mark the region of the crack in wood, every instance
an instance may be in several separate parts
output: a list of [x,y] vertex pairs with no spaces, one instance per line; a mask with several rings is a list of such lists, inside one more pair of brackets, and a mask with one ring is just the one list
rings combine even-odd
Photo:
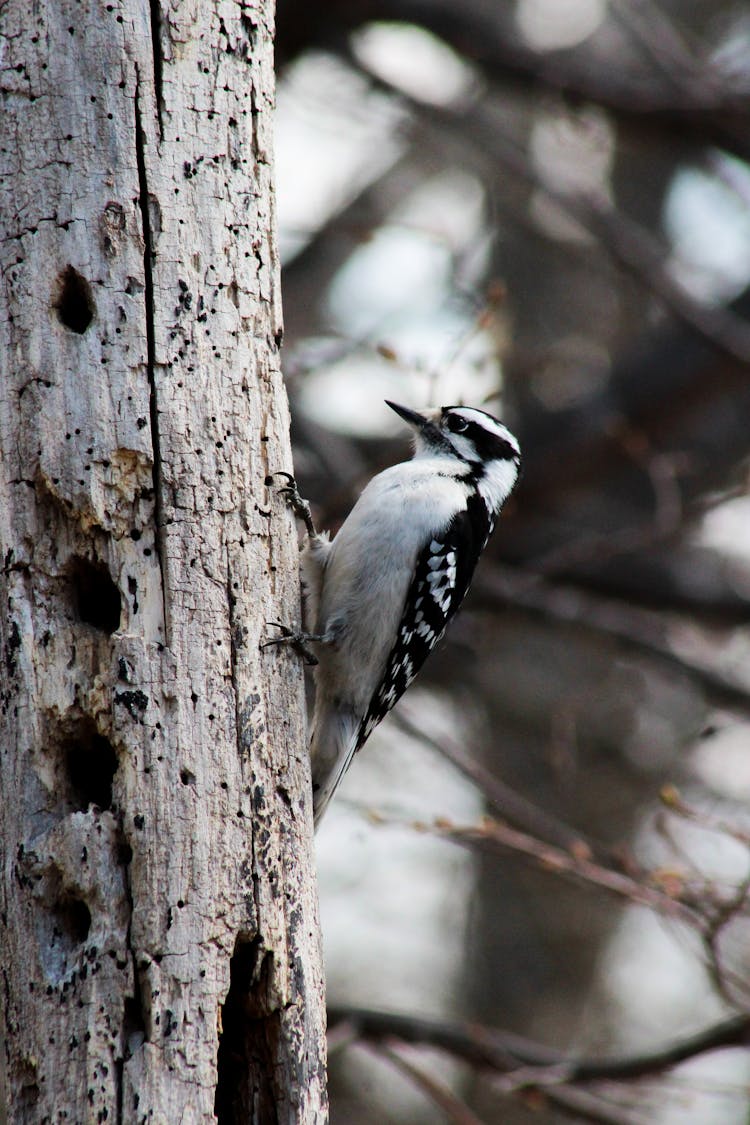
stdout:
[[236,598],[233,592],[231,568],[228,547],[227,549],[227,577],[226,584],[230,639],[230,668],[231,682],[234,694],[235,708],[236,739],[238,755],[241,761],[243,744],[242,729],[242,714],[240,704],[240,691],[237,673],[237,663],[238,649],[241,638],[238,631],[240,627],[236,619],[235,608]]
[[161,35],[163,23],[163,18],[159,0],[150,0],[150,21],[151,31],[153,76],[157,118],[159,129],[159,139],[163,140],[163,63],[161,43]]
[[145,135],[142,119],[140,99],[140,74],[137,66],[134,98],[136,155],[139,186],[139,197],[144,245],[144,291],[147,349],[147,376],[150,388],[149,405],[153,460],[154,516],[156,528],[155,548],[161,575],[162,599],[165,641],[168,648],[171,641],[171,634],[164,560],[163,478],[156,379],[156,347],[153,260],[154,247],[149,206],[149,196],[145,154]]
[[[130,865],[132,858],[132,851],[130,857],[123,860],[123,879],[128,912],[125,946],[132,965],[133,997],[124,997],[122,1033],[122,1057],[117,1060],[116,1083],[116,1125],[125,1125],[124,1100],[125,1065],[133,1052],[132,1037],[140,1036],[139,1046],[150,1038],[150,1032],[146,1025],[139,966],[132,934],[134,903]],[[120,817],[120,830],[123,840],[127,845],[127,838],[124,829],[124,821]]]

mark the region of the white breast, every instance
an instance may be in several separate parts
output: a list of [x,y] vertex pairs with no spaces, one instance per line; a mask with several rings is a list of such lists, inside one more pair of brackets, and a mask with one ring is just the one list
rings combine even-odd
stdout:
[[331,545],[325,569],[319,607],[317,627],[322,633],[333,629],[338,639],[334,645],[321,646],[318,676],[325,676],[327,693],[346,697],[345,701],[357,710],[367,708],[374,685],[379,681],[399,625],[404,602],[414,571],[416,558],[435,533],[441,532],[464,505],[470,488],[460,477],[448,474],[467,471],[443,458],[423,458],[386,469],[369,483]]

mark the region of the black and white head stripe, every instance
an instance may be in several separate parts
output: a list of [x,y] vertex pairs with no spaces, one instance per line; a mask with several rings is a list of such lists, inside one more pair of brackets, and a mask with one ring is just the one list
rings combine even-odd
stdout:
[[450,406],[441,409],[439,419],[439,425],[456,454],[466,461],[486,463],[497,460],[520,462],[520,451],[516,439],[500,421],[485,412],[473,407]]
[[503,461],[514,464],[517,469],[520,464],[520,451],[516,439],[500,421],[483,411],[473,407],[451,406],[419,412],[386,400],[388,405],[413,428],[415,443],[415,456],[446,456],[454,457],[473,466],[486,465]]

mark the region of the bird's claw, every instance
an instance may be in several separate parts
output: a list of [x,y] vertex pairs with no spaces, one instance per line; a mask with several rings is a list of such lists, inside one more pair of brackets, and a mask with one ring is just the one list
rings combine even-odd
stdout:
[[287,503],[297,517],[304,521],[309,537],[315,537],[317,533],[315,527],[309,502],[303,498],[299,492],[296,480],[293,475],[285,471],[278,471],[272,475],[286,478],[287,484],[280,487],[279,492],[284,496]]
[[268,647],[285,644],[291,646],[303,659],[308,666],[315,666],[319,663],[318,659],[307,646],[307,642],[319,640],[318,637],[290,627],[280,622],[272,621],[265,624],[280,629],[281,636],[269,639],[261,643],[260,647],[263,651]]

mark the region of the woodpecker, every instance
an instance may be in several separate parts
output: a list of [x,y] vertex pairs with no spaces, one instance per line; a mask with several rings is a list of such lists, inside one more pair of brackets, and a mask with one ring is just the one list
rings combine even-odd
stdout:
[[412,459],[380,472],[367,485],[335,537],[315,531],[308,504],[299,496],[293,477],[282,491],[308,528],[301,561],[307,634],[283,628],[279,641],[316,643],[315,702],[311,731],[311,761],[314,815],[316,826],[357,751],[411,683],[460,606],[501,509],[516,484],[520,468],[520,446],[510,431],[497,419],[476,407],[450,406],[419,412],[392,402],[386,403],[411,427],[415,450]]

